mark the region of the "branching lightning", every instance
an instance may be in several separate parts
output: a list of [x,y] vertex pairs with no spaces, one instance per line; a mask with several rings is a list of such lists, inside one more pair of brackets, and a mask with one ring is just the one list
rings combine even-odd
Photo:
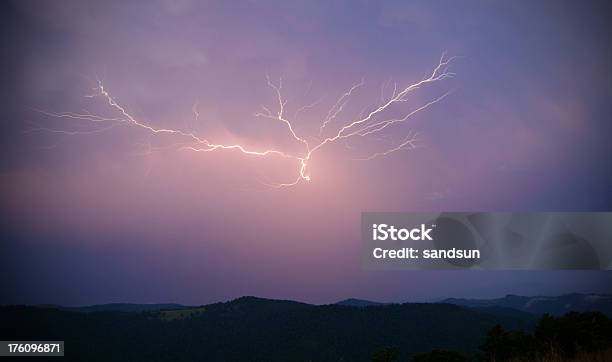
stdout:
[[[234,150],[250,156],[271,157],[279,157],[294,160],[296,164],[296,175],[294,181],[266,185],[275,188],[292,186],[304,181],[310,181],[309,166],[315,153],[325,146],[340,141],[348,148],[353,149],[348,144],[349,139],[368,137],[380,138],[383,131],[396,124],[406,122],[419,112],[423,111],[441,101],[451,93],[447,92],[414,109],[408,111],[401,117],[385,118],[383,114],[393,106],[408,101],[408,96],[413,92],[428,84],[435,83],[454,76],[447,68],[456,57],[445,58],[444,53],[437,65],[430,74],[421,80],[402,88],[395,83],[391,95],[385,97],[386,81],[381,90],[380,103],[369,111],[363,111],[359,117],[342,123],[339,117],[354,94],[366,84],[363,80],[355,84],[338,98],[326,114],[318,128],[318,137],[314,143],[306,138],[297,133],[294,124],[299,114],[317,106],[322,99],[297,109],[291,121],[287,116],[287,101],[282,94],[282,77],[276,84],[266,75],[266,83],[273,91],[276,101],[275,107],[261,106],[261,111],[254,116],[281,123],[286,130],[287,135],[301,147],[302,151],[296,153],[273,149],[252,149],[242,144],[215,143],[194,133],[174,128],[159,128],[137,119],[109,93],[102,81],[98,80],[93,94],[85,96],[92,98],[101,98],[110,109],[118,115],[114,117],[105,117],[85,111],[79,112],[55,112],[39,111],[46,116],[90,123],[105,123],[104,127],[88,130],[62,130],[36,125],[25,132],[46,132],[70,136],[100,133],[119,126],[130,126],[139,128],[152,135],[166,134],[174,137],[178,140],[171,145],[178,149],[196,152],[211,152],[225,150]],[[364,161],[386,156],[395,152],[416,148],[417,134],[410,132],[400,143],[365,156],[352,159]],[[196,102],[191,109],[196,121],[201,117]],[[338,124],[335,131],[330,130],[334,124]]]

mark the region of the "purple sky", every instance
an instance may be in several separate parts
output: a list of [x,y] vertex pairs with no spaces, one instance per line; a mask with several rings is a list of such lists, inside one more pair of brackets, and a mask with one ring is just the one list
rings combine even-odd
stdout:
[[[350,297],[389,301],[428,300],[450,296],[490,297],[507,293],[548,294],[579,291],[611,292],[611,272],[362,272],[359,257],[359,223],[361,211],[551,211],[612,210],[612,128],[609,98],[612,93],[611,42],[607,16],[612,8],[604,2],[522,1],[506,2],[476,1],[397,2],[341,1],[244,2],[165,0],[124,2],[52,1],[22,1],[2,4],[2,96],[6,103],[0,136],[1,275],[4,289],[0,303],[54,303],[74,305],[113,302],[173,302],[200,304],[250,295],[324,303]],[[336,98],[363,78],[366,85],[337,120],[345,122],[379,101],[381,85],[388,80],[404,85],[420,80],[434,68],[443,52],[464,56],[450,67],[457,77],[417,92],[391,115],[398,115],[452,89],[453,94],[410,121],[386,132],[384,143],[400,140],[410,131],[418,131],[421,147],[366,162],[350,160],[376,150],[382,143],[329,145],[313,156],[309,168],[313,182],[273,191],[261,186],[262,180],[293,181],[296,166],[290,159],[249,157],[234,151],[195,153],[168,147],[152,154],[142,154],[148,144],[162,148],[183,140],[170,137],[154,137],[138,128],[124,126],[94,135],[66,136],[44,132],[22,133],[34,125],[64,130],[85,129],[91,125],[48,117],[39,112],[89,111],[116,117],[101,100],[88,98],[97,76],[122,105],[140,120],[154,126],[188,130],[218,142],[240,142],[259,149],[275,146],[291,152],[298,149],[281,125],[253,117],[262,104],[274,106],[275,98],[264,77],[282,78],[289,113],[320,99],[320,105],[296,120],[297,133],[313,135]],[[191,110],[195,102],[200,116],[195,122]]]

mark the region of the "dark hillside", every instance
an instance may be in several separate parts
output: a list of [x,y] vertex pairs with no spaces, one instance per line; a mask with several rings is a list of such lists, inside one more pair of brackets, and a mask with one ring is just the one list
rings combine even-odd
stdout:
[[17,306],[0,308],[0,337],[4,340],[65,340],[67,360],[105,361],[109,360],[152,361],[170,360],[179,361],[203,360],[210,361],[242,361],[246,360],[269,361],[368,361],[374,352],[386,346],[398,346],[404,358],[439,347],[471,353],[477,350],[488,330],[498,324],[510,329],[532,329],[537,319],[521,318],[492,310],[480,311],[449,304],[398,304],[353,308],[340,305],[317,306],[296,302],[244,297],[230,302],[213,304],[195,308],[193,313],[180,314],[168,319],[168,311],[135,313],[128,313],[111,311],[84,313],[55,309]]

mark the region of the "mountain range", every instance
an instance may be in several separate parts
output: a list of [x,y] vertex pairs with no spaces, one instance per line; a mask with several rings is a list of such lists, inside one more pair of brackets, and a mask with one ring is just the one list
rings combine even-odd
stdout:
[[398,346],[404,359],[419,353],[442,347],[470,354],[476,353],[488,330],[499,324],[509,329],[533,330],[538,318],[531,314],[512,310],[510,314],[478,310],[450,304],[414,303],[361,306],[357,307],[338,304],[314,305],[291,301],[242,297],[232,301],[201,306],[126,313],[123,306],[118,310],[93,311],[89,308],[79,311],[54,307],[12,306],[0,307],[0,340],[64,340],[67,360],[92,361],[125,360],[130,361],[191,361],[195,360],[218,361],[369,361],[374,353],[388,346]]
[[571,311],[583,312],[594,311],[598,311],[612,317],[612,295],[598,294],[583,294],[574,293],[554,297],[548,296],[529,296],[507,295],[501,298],[491,299],[468,299],[450,298],[442,300],[442,303],[451,304],[474,308],[500,307],[513,309],[538,315],[546,314],[557,315],[562,315]]
[[584,294],[570,294],[556,297],[528,297],[511,295],[495,299],[446,299],[439,303],[415,303],[389,304],[357,299],[347,299],[334,304],[315,305],[292,301],[243,297],[227,302],[196,306],[188,306],[177,304],[140,304],[118,303],[82,307],[40,306],[0,306],[0,340],[64,340],[67,360],[107,361],[112,360],[143,361],[190,361],[195,360],[218,361],[369,361],[375,352],[390,346],[397,347],[401,354],[401,360],[406,360],[416,354],[442,348],[476,356],[489,330],[498,325],[508,330],[532,331],[543,313],[562,314],[571,310],[582,311],[598,310],[610,315],[612,300],[608,295]]

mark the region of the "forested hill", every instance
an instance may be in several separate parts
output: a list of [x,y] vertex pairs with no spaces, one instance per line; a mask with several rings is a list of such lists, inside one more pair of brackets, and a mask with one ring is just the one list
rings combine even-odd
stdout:
[[471,353],[477,351],[489,329],[499,324],[509,329],[532,329],[537,319],[531,314],[514,311],[506,313],[503,308],[480,310],[447,304],[397,304],[356,307],[340,305],[326,305],[318,306],[295,302],[244,297],[228,302],[196,307],[134,313],[107,311],[84,313],[54,308],[16,306],[0,307],[0,340],[64,340],[67,360],[106,361],[110,360],[139,361],[191,361],[195,360],[218,361],[341,361],[369,361],[374,352],[386,346],[398,346],[403,357],[407,358],[413,354],[443,348]]

